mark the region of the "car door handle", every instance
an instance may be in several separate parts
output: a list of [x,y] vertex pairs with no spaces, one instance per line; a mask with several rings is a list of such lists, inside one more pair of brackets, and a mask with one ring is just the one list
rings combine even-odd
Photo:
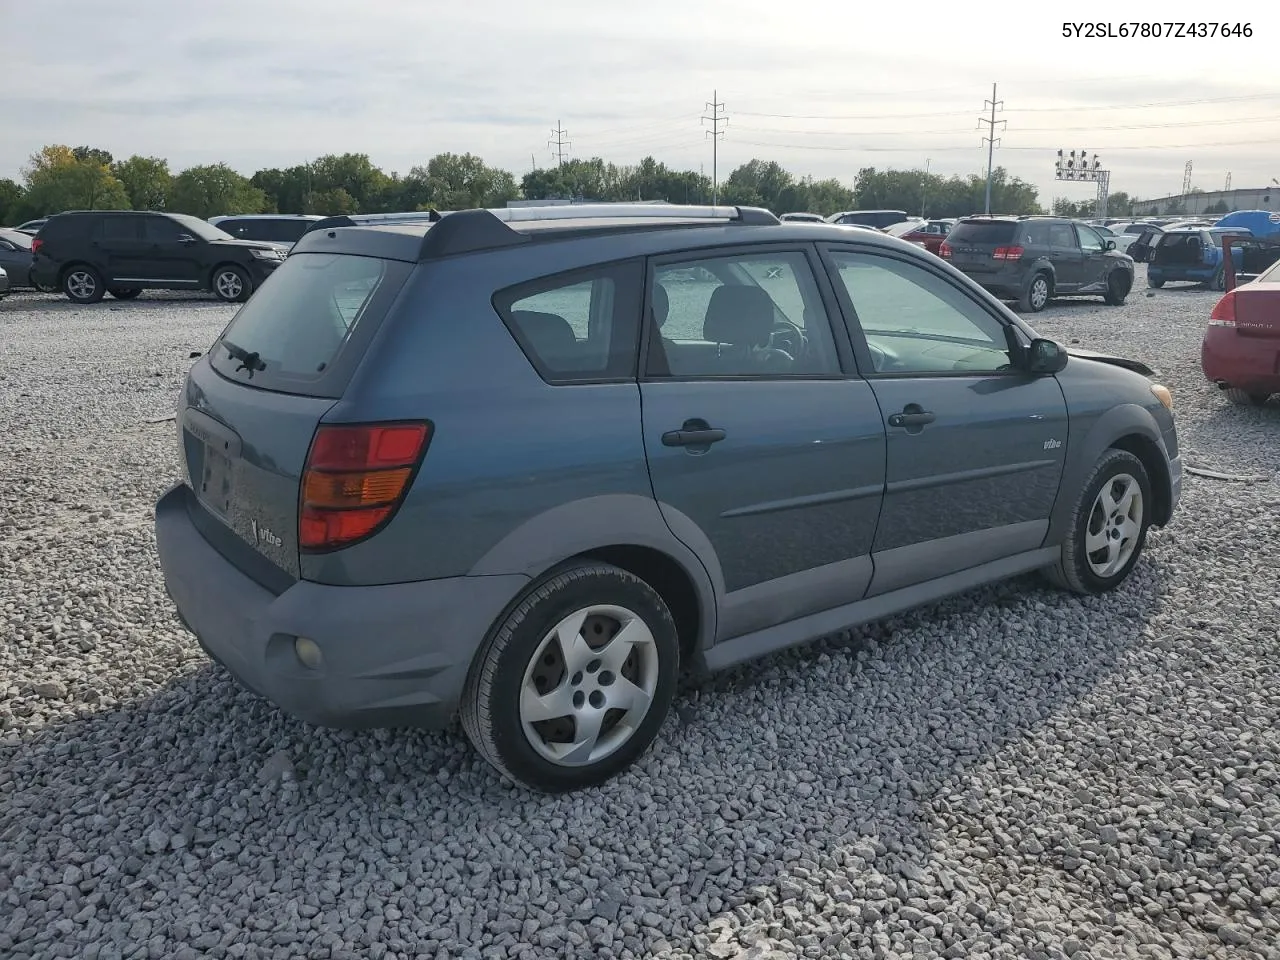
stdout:
[[685,429],[670,431],[663,434],[661,438],[664,445],[673,447],[709,445],[725,439],[726,434],[723,429],[715,428],[705,428],[701,429]]
[[923,426],[936,421],[936,414],[926,411],[918,411],[914,412],[905,412],[889,415],[888,424],[894,427],[902,427]]

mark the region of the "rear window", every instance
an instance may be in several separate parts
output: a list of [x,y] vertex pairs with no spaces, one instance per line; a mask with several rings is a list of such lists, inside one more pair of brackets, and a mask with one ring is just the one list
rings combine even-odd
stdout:
[[412,269],[413,264],[354,255],[307,253],[290,256],[240,309],[211,351],[211,363],[217,371],[230,378],[266,389],[317,396],[340,396],[363,347],[381,322]]
[[237,238],[258,241],[271,241],[287,243],[296,243],[314,221],[286,219],[245,219],[239,220],[223,221],[216,226]]
[[949,243],[996,244],[1009,243],[1013,238],[1017,224],[1009,222],[961,221],[954,227],[948,238]]

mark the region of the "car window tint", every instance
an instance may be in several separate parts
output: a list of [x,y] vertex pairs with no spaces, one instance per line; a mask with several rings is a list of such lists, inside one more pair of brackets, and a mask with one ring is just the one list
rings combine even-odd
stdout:
[[1049,225],[1049,233],[1050,245],[1055,248],[1072,249],[1077,249],[1077,242],[1071,225],[1064,223],[1054,223]]
[[1105,244],[1101,237],[1089,227],[1082,225],[1077,225],[1077,231],[1081,248],[1087,253],[1100,252],[1104,249]]
[[138,240],[137,227],[137,218],[132,216],[107,216],[100,221],[99,228],[100,237],[105,240]]
[[888,257],[848,252],[834,252],[833,259],[871,353],[875,372],[883,375],[1001,371],[1010,361],[1003,325],[949,281],[917,265]]
[[173,222],[163,217],[146,217],[144,221],[144,237],[148,242],[159,243],[176,243],[180,236],[186,232]]
[[1025,229],[1023,243],[1030,246],[1048,246],[1050,242],[1048,224],[1042,223],[1032,223],[1027,225]]
[[640,262],[604,265],[556,277],[546,278],[498,293],[494,299],[495,306],[523,351],[542,377],[553,384],[628,378],[634,377],[637,350],[640,306],[639,289]]
[[836,375],[841,371],[830,324],[809,259],[801,252],[757,253],[665,263],[656,267],[649,298],[657,337],[650,337],[649,376],[698,377],[792,377]]

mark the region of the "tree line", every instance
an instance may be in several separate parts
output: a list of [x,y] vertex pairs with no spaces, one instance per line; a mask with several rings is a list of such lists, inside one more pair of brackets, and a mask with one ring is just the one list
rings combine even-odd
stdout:
[[[711,203],[714,194],[711,179],[699,171],[674,169],[650,156],[633,165],[619,165],[597,158],[578,160],[516,176],[471,154],[441,153],[402,174],[380,170],[365,153],[330,154],[301,165],[260,170],[247,177],[224,163],[193,166],[174,173],[164,158],[134,155],[119,161],[104,149],[86,146],[47,145],[31,157],[20,182],[0,178],[0,223],[17,223],[69,209],[168,210],[204,218],[224,214],[273,213],[328,215],[505,206],[509,200],[567,198],[607,201],[662,200],[677,203]],[[897,209],[933,217],[956,217],[983,210],[985,176],[945,177],[920,171],[860,169],[851,187],[834,178],[798,177],[774,161],[754,159],[734,169],[718,187],[718,201],[723,204],[761,206],[779,213],[807,211],[826,215],[849,209]],[[992,210],[998,214],[1042,213],[1035,187],[997,167],[992,178]]]

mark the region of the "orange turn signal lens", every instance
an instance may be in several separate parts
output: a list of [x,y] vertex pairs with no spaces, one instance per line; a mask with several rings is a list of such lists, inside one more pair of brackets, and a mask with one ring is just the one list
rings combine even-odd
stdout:
[[333,473],[311,471],[306,474],[303,500],[306,505],[328,509],[358,508],[393,503],[402,495],[413,469],[408,467],[389,470]]

